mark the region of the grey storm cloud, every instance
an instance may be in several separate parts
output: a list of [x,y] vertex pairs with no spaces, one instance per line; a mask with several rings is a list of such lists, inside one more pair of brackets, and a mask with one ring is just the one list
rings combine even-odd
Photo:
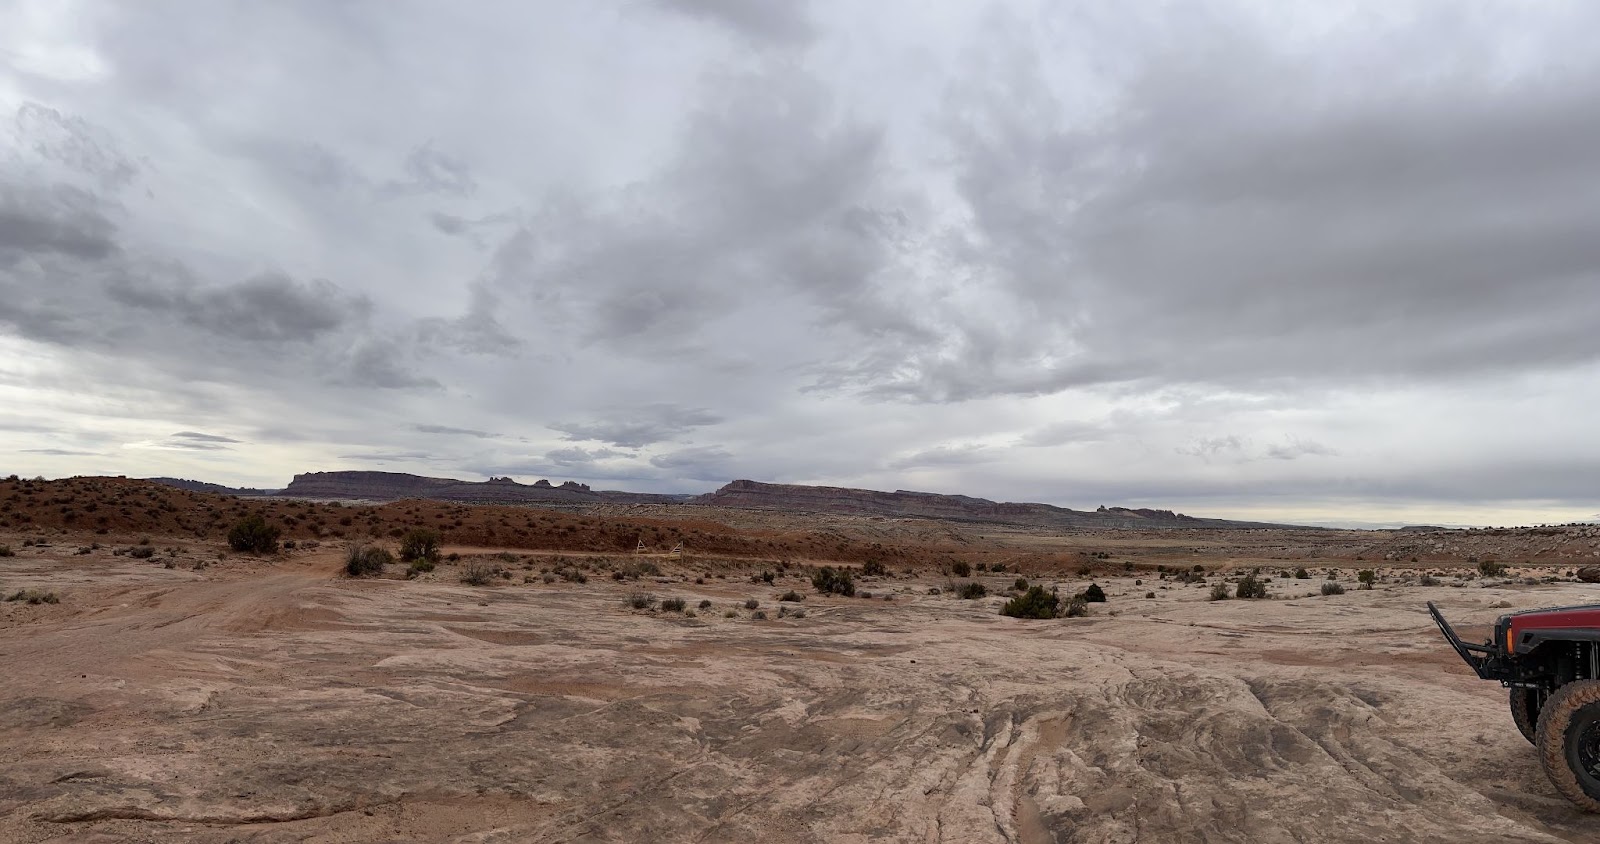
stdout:
[[171,435],[172,438],[207,443],[239,443],[240,441],[236,439],[224,436],[191,431],[181,431]]
[[[773,480],[973,491],[995,498],[1166,505],[1246,501],[1251,489],[1309,500],[1489,500],[1441,479],[1499,482],[1510,496],[1596,511],[1569,469],[1597,461],[1592,385],[1600,369],[1600,189],[1590,175],[1600,169],[1600,63],[1583,37],[1600,22],[1595,6],[1489,2],[1468,12],[1425,0],[1342,5],[1215,0],[1150,10],[1014,0],[967,4],[680,0],[523,4],[487,0],[465,18],[435,5],[195,4],[174,15],[105,2],[38,11],[1,30],[0,118],[0,386],[52,429],[0,428],[0,449],[38,463],[26,472],[73,473],[73,445],[127,455],[130,475],[178,475],[210,449],[252,487],[341,458],[403,470],[553,473],[659,491],[702,490],[737,474]],[[166,432],[177,418],[199,429],[273,434],[271,450]]]
[[566,422],[551,424],[551,428],[566,435],[566,439],[576,441],[598,441],[625,448],[640,448],[672,439],[697,428],[716,425],[724,421],[721,416],[707,409],[682,407],[670,404],[660,404],[633,411],[618,411],[611,417],[582,422]]
[[655,0],[661,7],[701,20],[722,26],[758,42],[786,45],[804,44],[815,37],[816,31],[806,15],[807,4],[790,0]]
[[490,439],[499,437],[500,435],[479,430],[440,425],[426,424],[418,424],[413,426],[414,430],[423,433],[462,436],[467,436],[482,439]]

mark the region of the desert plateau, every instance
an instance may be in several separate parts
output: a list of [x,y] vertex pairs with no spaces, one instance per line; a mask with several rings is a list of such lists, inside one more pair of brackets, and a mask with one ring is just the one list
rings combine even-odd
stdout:
[[[1593,820],[1554,793],[1508,714],[1504,689],[1478,680],[1444,643],[1423,608],[1428,599],[1476,631],[1510,609],[1600,601],[1600,587],[1570,576],[1600,548],[1600,527],[1418,532],[1295,529],[1058,531],[992,524],[649,504],[597,504],[595,513],[409,500],[380,504],[234,498],[115,478],[0,482],[0,590],[0,840],[11,842],[620,842],[643,841],[906,842],[1573,842],[1593,840]],[[393,547],[406,524],[437,525],[444,542],[431,572],[393,563],[372,577],[346,575],[350,546]],[[1097,585],[1106,597],[1078,618],[1020,619],[1000,614],[1023,580],[1071,596]],[[284,549],[263,555],[231,552],[218,526],[254,512],[283,527]],[[853,595],[819,593],[811,577],[824,567],[852,574]],[[1266,599],[1210,599],[1253,572],[1266,583]]]

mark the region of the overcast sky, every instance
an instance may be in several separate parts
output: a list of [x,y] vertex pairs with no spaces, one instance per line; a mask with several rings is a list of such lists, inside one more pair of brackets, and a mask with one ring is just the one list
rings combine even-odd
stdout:
[[277,488],[301,471],[367,468],[466,478],[573,479],[612,489],[702,492],[733,478],[951,492],[1073,506],[1161,506],[1207,516],[1499,524],[1573,520],[1600,510],[1600,4],[1413,2],[800,2],[796,0],[590,0],[586,2],[0,2],[0,472],[177,476]]

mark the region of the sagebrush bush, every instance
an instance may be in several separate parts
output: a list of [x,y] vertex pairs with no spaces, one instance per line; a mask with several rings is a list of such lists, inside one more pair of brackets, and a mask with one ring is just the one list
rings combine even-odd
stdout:
[[230,530],[228,537],[229,546],[233,551],[258,554],[267,554],[276,552],[281,531],[277,526],[269,525],[261,513],[252,513],[239,520]]
[[1106,602],[1106,596],[1102,588],[1092,582],[1089,587],[1084,591],[1083,596],[1085,600],[1090,603],[1101,603]]
[[404,563],[419,560],[437,561],[440,551],[440,536],[437,531],[423,527],[411,528],[404,534],[400,547],[400,558]]
[[1371,589],[1377,578],[1376,572],[1371,569],[1363,569],[1358,572],[1357,578],[1361,585],[1361,589]]
[[1345,589],[1341,584],[1335,581],[1326,581],[1321,584],[1321,594],[1324,596],[1345,594]]
[[31,605],[48,604],[59,604],[59,598],[55,593],[36,589],[19,590],[4,599],[9,602],[24,602]]
[[759,599],[751,598],[745,601],[744,605],[747,610],[756,610],[760,605]]
[[704,610],[708,609],[712,607],[712,602],[708,599],[702,599],[698,605],[699,609]]
[[148,559],[154,556],[156,548],[146,545],[130,547],[127,552],[129,556],[138,559]]
[[1262,599],[1267,597],[1267,588],[1265,582],[1256,577],[1255,573],[1251,572],[1241,579],[1235,588],[1236,596],[1241,599]]
[[825,566],[813,573],[811,578],[814,589],[820,594],[838,594],[848,597],[854,595],[855,591],[854,583],[848,570],[837,570],[832,567]]
[[1493,560],[1484,559],[1478,563],[1478,570],[1480,574],[1485,577],[1497,577],[1505,575],[1506,571],[1506,566]]
[[804,600],[804,596],[800,593],[794,590],[787,590],[779,599],[780,601],[789,602],[800,602]]
[[485,586],[492,582],[497,573],[497,569],[481,562],[471,562],[464,568],[460,577],[460,582],[474,586]]
[[987,590],[984,584],[976,581],[969,581],[960,587],[958,593],[959,597],[963,599],[973,600],[983,598],[987,596]]
[[862,568],[862,574],[866,576],[885,576],[887,573],[887,568],[883,562],[874,559],[866,561]]
[[1229,600],[1230,596],[1226,583],[1220,582],[1213,585],[1210,592],[1209,599],[1213,601]]
[[1065,608],[1062,614],[1067,617],[1083,617],[1088,615],[1088,602],[1081,596],[1073,596],[1067,603]]
[[964,561],[958,561],[952,564],[951,570],[954,576],[964,578],[970,576],[971,572],[971,568],[970,564]]
[[407,572],[408,578],[413,578],[423,573],[432,572],[435,568],[435,561],[425,558],[420,558],[412,561],[408,567]]
[[1014,591],[1023,592],[1029,589],[1029,583],[1025,578],[1017,577],[1013,584]]
[[362,577],[381,573],[386,565],[393,562],[393,555],[385,549],[377,546],[359,545],[353,547],[348,551],[345,569],[347,575],[354,577]]
[[1297,579],[1309,579],[1310,575],[1307,569],[1303,566],[1296,569],[1293,576]]
[[1040,586],[1030,586],[1025,592],[1010,599],[1001,609],[1001,614],[1012,617],[1021,618],[1042,619],[1055,618],[1060,612],[1060,597]]
[[15,553],[9,544],[0,544],[0,557],[13,557]]
[[665,612],[683,612],[686,605],[685,599],[673,597],[675,598],[666,598],[661,600],[659,605],[661,610]]
[[655,605],[657,599],[653,594],[642,592],[636,592],[630,594],[626,600],[626,605],[633,609],[640,610],[648,609]]
[[1424,574],[1419,579],[1419,585],[1427,587],[1438,586],[1440,582],[1438,579],[1430,575]]

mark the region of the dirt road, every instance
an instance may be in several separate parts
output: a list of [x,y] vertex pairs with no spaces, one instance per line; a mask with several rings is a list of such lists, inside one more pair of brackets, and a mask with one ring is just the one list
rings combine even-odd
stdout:
[[[1204,588],[1102,579],[1112,597],[1094,618],[1027,622],[997,616],[998,598],[969,601],[926,593],[931,580],[864,581],[874,599],[807,597],[804,618],[778,617],[778,594],[802,581],[619,584],[611,581],[462,587],[445,566],[429,582],[341,580],[333,556],[194,571],[116,557],[59,558],[44,554],[4,561],[0,586],[55,588],[60,605],[4,604],[0,642],[0,841],[484,842],[713,841],[847,842],[1354,841],[1593,841],[1595,820],[1558,799],[1506,714],[1502,690],[1472,678],[1437,638],[1420,607],[1431,597],[1457,618],[1488,621],[1501,600],[1523,607],[1600,597],[1587,586],[1382,588],[1330,597],[1207,603]],[[622,597],[638,588],[713,605],[696,616],[627,610]],[[745,599],[757,598],[769,619],[753,620]]]

